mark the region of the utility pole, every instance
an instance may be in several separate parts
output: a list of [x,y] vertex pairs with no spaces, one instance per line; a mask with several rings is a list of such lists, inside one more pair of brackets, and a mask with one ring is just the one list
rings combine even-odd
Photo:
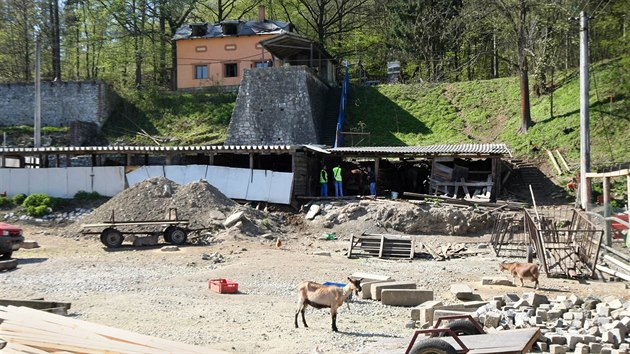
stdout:
[[589,181],[586,177],[586,173],[590,171],[590,139],[589,116],[589,70],[588,47],[588,17],[583,10],[580,14],[580,201],[582,208],[586,211],[590,210],[591,188]]
[[35,75],[35,100],[34,115],[34,147],[37,148],[41,147],[41,81],[40,72],[41,50],[41,46],[40,41],[38,36],[36,43],[36,52]]

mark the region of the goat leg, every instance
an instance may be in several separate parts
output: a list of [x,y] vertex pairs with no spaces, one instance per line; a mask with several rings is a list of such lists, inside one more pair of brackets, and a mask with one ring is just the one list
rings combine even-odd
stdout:
[[332,329],[334,332],[338,332],[338,330],[336,324],[336,319],[337,315],[336,313],[332,315]]
[[[308,326],[305,319],[305,310],[306,306],[304,306],[301,311],[302,319],[302,320],[304,327],[308,327]],[[297,313],[296,315],[296,321],[297,319]]]

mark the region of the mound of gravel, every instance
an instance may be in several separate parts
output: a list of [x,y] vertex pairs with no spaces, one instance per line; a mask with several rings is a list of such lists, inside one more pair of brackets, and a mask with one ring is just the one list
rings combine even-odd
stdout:
[[[68,236],[74,236],[81,233],[81,225],[105,222],[111,220],[113,211],[115,221],[148,221],[170,219],[175,217],[171,210],[176,208],[177,218],[189,221],[189,229],[204,229],[210,231],[224,230],[223,223],[230,215],[243,210],[243,217],[234,227],[241,230],[249,236],[257,236],[264,233],[278,230],[278,223],[265,212],[242,206],[227,197],[216,188],[204,180],[195,181],[183,186],[163,177],[153,177],[124,190],[96,209],[90,214],[78,220],[75,224],[68,226]],[[160,226],[124,227],[124,231],[159,231]]]

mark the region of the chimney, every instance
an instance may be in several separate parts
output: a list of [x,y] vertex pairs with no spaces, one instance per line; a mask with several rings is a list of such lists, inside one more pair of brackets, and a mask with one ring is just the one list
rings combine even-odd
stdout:
[[258,21],[260,22],[264,22],[265,20],[265,7],[264,5],[260,5],[258,11]]

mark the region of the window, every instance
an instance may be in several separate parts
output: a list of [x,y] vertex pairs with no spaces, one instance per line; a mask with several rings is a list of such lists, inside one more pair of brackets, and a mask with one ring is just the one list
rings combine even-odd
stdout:
[[205,52],[207,51],[207,47],[205,46],[198,46],[195,48],[196,52]]
[[236,77],[238,76],[237,65],[236,63],[228,63],[230,64],[225,64],[225,77]]
[[207,79],[208,77],[208,69],[207,65],[196,65],[195,69],[196,67],[195,79]]
[[237,46],[234,44],[228,44],[224,46],[224,49],[227,51],[232,51],[237,49]]

